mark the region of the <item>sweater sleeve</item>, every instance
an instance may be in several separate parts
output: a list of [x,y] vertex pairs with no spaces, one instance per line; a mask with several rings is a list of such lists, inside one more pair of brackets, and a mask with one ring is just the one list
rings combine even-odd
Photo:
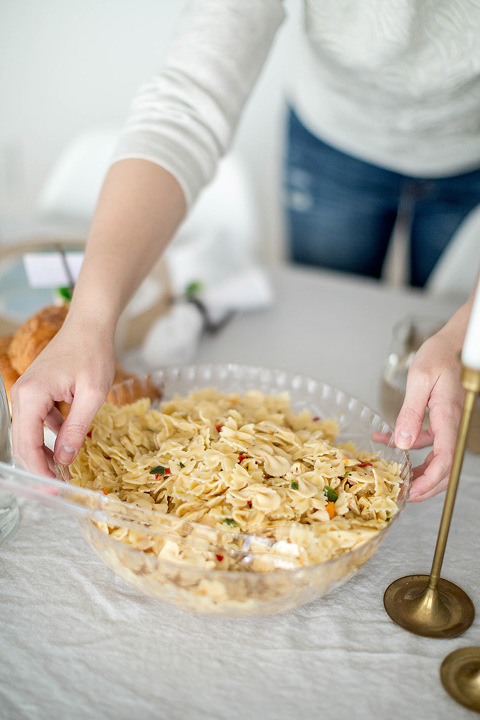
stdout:
[[181,16],[170,45],[163,71],[150,82],[141,87],[132,104],[130,113],[113,157],[113,162],[127,158],[147,159],[165,168],[177,179],[185,195],[187,205],[191,205],[204,185],[213,177],[219,159],[228,149],[243,107],[263,66],[277,30],[285,16],[282,0],[191,0]]

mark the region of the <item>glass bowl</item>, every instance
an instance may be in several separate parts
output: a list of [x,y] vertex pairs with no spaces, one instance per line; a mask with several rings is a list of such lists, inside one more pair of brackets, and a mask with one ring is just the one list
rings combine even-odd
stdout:
[[[266,394],[289,393],[291,407],[297,413],[307,408],[315,416],[336,419],[340,429],[334,443],[353,441],[359,450],[379,452],[382,458],[400,465],[402,482],[397,500],[398,511],[391,521],[362,544],[327,561],[302,567],[286,554],[273,555],[273,568],[264,573],[248,569],[259,543],[268,542],[268,537],[259,532],[254,536],[244,533],[226,533],[168,515],[160,519],[156,532],[167,535],[172,532],[181,533],[183,542],[189,543],[187,528],[197,526],[195,535],[211,550],[225,552],[225,535],[235,541],[233,552],[239,559],[239,572],[179,564],[127,544],[109,534],[107,526],[87,517],[77,519],[83,534],[102,561],[123,578],[146,594],[189,611],[231,616],[262,615],[279,613],[317,599],[353,577],[377,550],[406,504],[412,476],[411,464],[406,452],[372,441],[374,432],[390,432],[391,428],[370,408],[344,392],[312,379],[274,369],[231,364],[170,367],[128,380],[114,387],[109,399],[117,405],[133,402],[143,395],[169,400],[176,394],[187,395],[190,391],[212,386],[224,393],[237,392],[242,393],[254,389]],[[141,545],[142,533],[148,535],[151,530],[152,511],[135,507],[132,514],[130,505],[117,500],[110,507],[127,506]],[[102,496],[102,506],[108,510],[110,498]],[[62,479],[68,479],[68,469],[63,469]]]

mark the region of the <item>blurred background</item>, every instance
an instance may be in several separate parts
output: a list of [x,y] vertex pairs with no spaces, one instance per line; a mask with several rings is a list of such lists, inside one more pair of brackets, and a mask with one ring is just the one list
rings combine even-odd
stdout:
[[[70,235],[85,239],[105,169],[116,138],[139,86],[160,70],[179,14],[187,4],[186,0],[87,0],[77,3],[56,0],[0,0],[0,248],[40,236]],[[278,32],[268,59],[245,109],[235,137],[231,155],[214,181],[216,188],[204,191],[194,210],[193,223],[183,229],[188,241],[202,235],[204,242],[213,222],[219,240],[203,250],[203,258],[218,257],[218,248],[228,246],[220,237],[229,234],[235,260],[239,254],[270,264],[284,263],[284,235],[280,200],[282,152],[288,75],[295,58],[296,39],[302,24],[302,3],[297,0],[284,0],[287,18]],[[480,228],[480,213],[465,231],[471,237],[459,238],[457,255],[452,251],[427,288],[463,294],[468,289],[458,282],[472,266],[470,259]],[[384,270],[383,281],[402,286],[405,276],[405,230],[399,219]],[[185,253],[177,252],[177,266],[184,264]],[[199,261],[192,253],[192,264]]]
[[[37,233],[71,226],[73,218],[57,218],[53,206],[59,200],[51,186],[53,172],[57,181],[59,161],[73,142],[93,132],[93,144],[102,142],[102,132],[108,153],[108,139],[122,126],[137,88],[161,68],[168,43],[178,15],[186,4],[184,0],[84,0],[80,4],[59,0],[3,0],[0,4],[0,98],[2,109],[0,120],[0,243]],[[235,156],[239,158],[251,189],[251,202],[256,214],[260,256],[268,262],[281,262],[283,255],[283,241],[279,199],[280,166],[284,111],[284,84],[294,51],[294,38],[301,21],[301,3],[286,0],[288,18],[279,31],[272,51],[242,117],[233,148]]]

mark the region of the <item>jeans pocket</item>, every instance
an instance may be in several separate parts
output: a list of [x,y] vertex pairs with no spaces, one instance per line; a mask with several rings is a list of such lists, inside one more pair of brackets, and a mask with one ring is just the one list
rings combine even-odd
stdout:
[[286,172],[286,178],[284,190],[284,205],[288,210],[300,212],[305,212],[311,209],[314,203],[313,190],[314,179],[310,173],[303,169],[289,166]]

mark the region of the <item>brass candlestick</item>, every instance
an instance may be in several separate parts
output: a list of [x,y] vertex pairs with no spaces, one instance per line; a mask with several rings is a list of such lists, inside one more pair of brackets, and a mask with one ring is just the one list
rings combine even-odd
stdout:
[[[472,623],[475,615],[474,606],[468,595],[456,585],[440,577],[441,570],[467,439],[470,420],[477,395],[480,389],[480,370],[462,366],[462,383],[466,391],[465,399],[448,487],[446,493],[443,511],[430,575],[413,575],[400,578],[391,584],[387,589],[384,596],[384,607],[393,621],[410,632],[427,637],[449,638],[458,636],[467,630]],[[480,670],[478,680],[480,684]]]
[[459,649],[449,654],[443,662],[440,671],[441,681],[446,691],[458,702],[468,708],[480,713],[480,647],[472,647]]

